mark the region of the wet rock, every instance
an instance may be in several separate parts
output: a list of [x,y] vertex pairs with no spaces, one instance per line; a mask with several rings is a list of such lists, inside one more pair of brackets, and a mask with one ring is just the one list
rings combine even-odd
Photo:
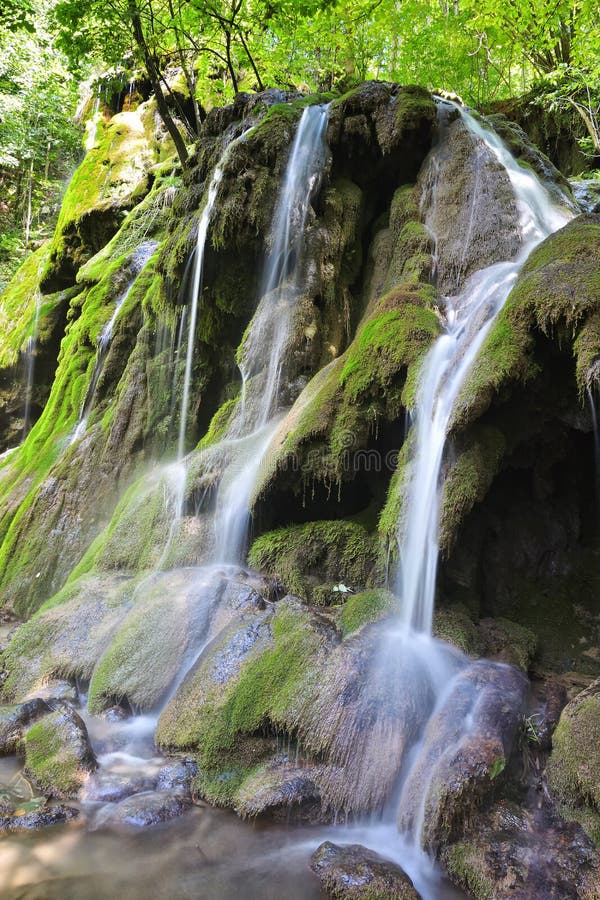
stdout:
[[246,779],[235,797],[235,809],[241,816],[250,818],[264,816],[276,821],[299,823],[318,823],[324,820],[320,794],[317,782],[319,767],[300,767],[284,760],[271,762],[259,768]]
[[[328,760],[318,781],[325,805],[346,813],[371,811],[380,808],[389,796],[400,772],[406,754],[431,711],[435,698],[427,661],[427,653],[407,639],[401,627],[395,630],[387,623],[367,626],[330,651],[318,674],[318,681],[301,711],[299,728],[302,744]],[[453,672],[454,662],[463,658],[451,648],[431,641]]]
[[556,679],[548,679],[543,687],[545,695],[539,714],[533,720],[538,744],[541,750],[551,750],[552,737],[567,699],[566,686]]
[[86,727],[80,716],[66,704],[62,704],[58,709],[31,725],[24,733],[25,763],[25,772],[40,789],[49,796],[65,799],[76,798],[89,775],[97,769],[97,762],[90,743]]
[[485,143],[473,134],[459,117],[445,126],[444,140],[439,144],[420,174],[419,178],[427,199],[426,222],[437,238],[437,280],[440,291],[445,294],[456,294],[468,276],[486,266],[513,257],[519,247],[520,239],[517,208],[512,187],[506,171]]
[[473,827],[462,840],[443,849],[441,859],[453,881],[472,896],[481,900],[538,900],[542,898],[555,898],[559,900],[595,900],[600,894],[600,858],[597,850],[579,826],[572,823],[566,824],[550,813],[539,815],[526,811],[512,802],[502,801],[477,818]]
[[343,900],[343,898],[363,898],[369,900],[418,900],[420,899],[410,879],[400,867],[361,845],[339,846],[327,841],[318,847],[311,857],[311,867],[319,878],[327,896],[333,900]]
[[[90,685],[89,709],[96,713],[113,703],[116,696],[124,699],[140,711],[152,709],[165,697],[181,670],[189,667],[212,635],[245,610],[250,614],[257,612],[264,604],[262,598],[252,587],[236,582],[226,571],[211,567],[187,567],[159,573],[147,579],[131,610],[120,624],[108,648],[95,668]],[[229,602],[225,602],[227,590]]]
[[53,707],[45,700],[41,698],[35,698],[23,703],[7,707],[0,707],[0,755],[9,755],[15,753],[22,738],[24,729],[37,719],[51,712]]
[[524,712],[527,682],[524,676],[514,668],[482,661],[472,664],[456,676],[442,705],[429,720],[416,763],[405,784],[400,802],[398,820],[401,831],[420,829],[418,837],[425,848],[437,852],[444,843],[459,836],[467,826],[481,800],[494,789],[496,781],[507,765]]
[[56,701],[64,701],[70,703],[77,703],[78,699],[77,687],[69,681],[61,679],[53,679],[35,690],[36,698],[40,698],[49,702]]
[[537,646],[537,640],[534,634],[529,629],[507,619],[502,618],[496,619],[486,618],[479,622],[479,632],[482,656],[488,659],[495,660],[516,666],[526,672],[529,668]]
[[156,786],[159,791],[170,790],[185,796],[191,796],[192,783],[198,772],[198,766],[192,759],[183,759],[174,762],[160,769]]
[[69,587],[60,602],[20,626],[3,657],[8,676],[1,693],[10,702],[37,691],[58,672],[71,677],[89,680],[97,660],[105,649],[116,626],[131,599],[133,588],[131,580],[119,574],[96,574],[83,577]]
[[419,87],[403,87],[383,82],[366,82],[333,103],[330,108],[327,135],[327,140],[334,153],[334,158],[341,159],[340,168],[360,185],[376,176],[377,169],[387,173],[392,167],[396,167],[396,183],[400,172],[402,181],[408,182],[415,176],[432,142],[436,120],[435,104],[429,92]]
[[98,772],[90,777],[83,789],[81,796],[82,800],[97,802],[118,802],[132,795],[152,790],[156,785],[156,778],[145,774],[120,774],[109,772]]
[[97,819],[98,825],[127,825],[141,828],[156,825],[173,819],[183,814],[191,806],[191,801],[176,792],[170,791],[158,791],[134,795],[113,806],[109,805],[102,810]]
[[129,718],[130,714],[123,706],[112,706],[102,711],[102,718],[109,722],[122,722]]
[[64,824],[77,818],[80,814],[78,809],[63,805],[54,805],[20,815],[0,817],[0,832],[13,832],[38,830],[50,826]]
[[571,181],[571,186],[574,196],[582,211],[595,214],[600,213],[600,182],[597,180],[587,180],[575,180]]

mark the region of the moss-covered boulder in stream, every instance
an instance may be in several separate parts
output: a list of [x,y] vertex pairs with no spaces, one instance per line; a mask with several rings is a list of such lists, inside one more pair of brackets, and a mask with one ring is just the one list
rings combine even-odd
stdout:
[[87,778],[97,767],[97,762],[90,744],[85,725],[80,716],[69,706],[64,705],[58,709],[37,721],[26,730],[24,735],[25,771],[38,788],[50,796],[65,799],[76,798]]

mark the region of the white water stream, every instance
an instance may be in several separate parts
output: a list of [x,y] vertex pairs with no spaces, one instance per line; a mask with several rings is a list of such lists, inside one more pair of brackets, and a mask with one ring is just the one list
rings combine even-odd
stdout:
[[270,252],[265,265],[260,292],[261,299],[241,349],[239,366],[242,377],[242,395],[238,410],[228,430],[230,461],[224,472],[218,489],[215,518],[215,553],[217,561],[238,563],[243,560],[250,514],[250,500],[262,460],[280,420],[279,409],[281,376],[297,303],[304,287],[303,274],[305,231],[311,201],[319,186],[328,154],[325,138],[328,110],[326,106],[311,106],[304,110],[297,129],[274,214]]
[[401,615],[406,628],[431,634],[438,556],[438,529],[442,485],[440,476],[449,423],[458,394],[496,316],[503,306],[523,265],[534,248],[549,235],[566,224],[571,217],[567,209],[558,207],[532,170],[520,166],[497,135],[461,108],[462,120],[477,141],[482,141],[506,170],[516,198],[521,236],[521,248],[513,260],[493,264],[470,277],[459,294],[445,298],[446,331],[436,342],[424,362],[416,408],[413,412],[414,454],[410,467],[410,482],[405,502],[406,512],[399,528],[400,560],[396,588],[402,603]]

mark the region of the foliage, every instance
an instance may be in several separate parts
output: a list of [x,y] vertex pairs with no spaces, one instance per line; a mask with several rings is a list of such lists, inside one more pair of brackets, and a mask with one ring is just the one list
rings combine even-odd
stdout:
[[[27,4],[2,4],[0,20],[4,33],[0,41],[0,291],[23,258],[30,243],[36,246],[50,234],[50,229],[58,211],[65,178],[70,174],[79,154],[79,130],[72,119],[76,104],[77,88],[75,80],[67,73],[62,55],[57,50],[48,23],[50,0],[45,0],[38,6],[33,25],[20,28],[8,37],[6,29],[16,28],[17,20],[26,24],[28,20],[16,16],[19,6],[25,16],[29,8]],[[15,20],[10,18],[11,8],[15,12]],[[8,11],[9,21],[4,20]]]

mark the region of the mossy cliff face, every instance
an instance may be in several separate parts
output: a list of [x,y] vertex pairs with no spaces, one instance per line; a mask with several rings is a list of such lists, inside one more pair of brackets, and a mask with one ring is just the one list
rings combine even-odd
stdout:
[[[195,793],[247,816],[293,814],[308,821],[381,809],[419,736],[425,734],[423,762],[414,769],[406,791],[428,809],[424,841],[438,855],[451,844],[455,869],[479,848],[461,853],[479,809],[506,785],[523,707],[525,677],[513,667],[469,662],[447,645],[443,651],[464,673],[448,704],[433,715],[434,691],[409,650],[381,652],[398,601],[387,589],[412,442],[407,426],[425,356],[441,331],[441,292],[458,289],[475,268],[511,255],[517,247],[516,208],[505,174],[456,119],[442,123],[449,149],[427,157],[439,133],[435,103],[424,90],[374,83],[332,100],[327,134],[330,156],[308,212],[301,282],[281,370],[280,424],[267,451],[252,499],[252,539],[248,562],[265,577],[223,568],[199,569],[213,554],[215,490],[226,463],[239,409],[259,394],[264,372],[252,372],[242,396],[237,364],[247,353],[274,205],[303,105],[325,100],[267,93],[209,113],[185,173],[154,138],[151,109],[110,122],[75,176],[44,266],[43,291],[69,284],[66,295],[42,294],[60,310],[47,345],[56,348],[56,374],[43,410],[24,444],[0,463],[0,586],[2,602],[26,617],[2,657],[2,697],[11,704],[39,694],[48,681],[63,678],[89,683],[89,707],[97,714],[111,707],[161,712],[156,738],[162,749],[194,755],[199,765]],[[535,250],[486,340],[455,411],[445,464],[440,542],[444,555],[436,633],[463,651],[519,666],[597,672],[592,643],[599,534],[588,487],[593,481],[592,419],[580,400],[598,378],[598,219],[580,217]],[[220,159],[224,171],[206,246],[192,376],[186,468],[174,463],[179,425],[191,253],[213,169]],[[11,742],[29,741],[28,766],[39,782],[67,796],[88,770],[60,756],[66,737],[50,716],[17,724],[10,709]],[[12,331],[7,370],[20,366],[32,314],[33,262],[21,296],[14,283],[4,301],[25,320]],[[560,766],[562,724],[555,742],[556,791],[576,782],[583,812],[593,811],[581,765],[566,775]],[[437,285],[430,232],[438,229]],[[442,174],[436,200],[430,190],[435,167]],[[582,598],[581,622],[574,615],[573,593]],[[98,340],[112,320],[110,340]],[[464,872],[455,878],[475,890]]]
[[[116,280],[129,259],[135,234],[164,241],[155,258],[138,277],[120,314],[97,387],[85,437],[69,452],[78,458],[78,483],[86,496],[95,481],[96,502],[93,515],[79,504],[77,536],[67,535],[50,582],[28,576],[32,607],[55,589],[104,526],[104,535],[90,549],[81,565],[137,572],[161,564],[198,564],[210,555],[210,491],[224,462],[207,452],[225,432],[236,407],[238,385],[230,380],[253,311],[277,188],[303,104],[323,100],[317,97],[287,104],[234,106],[227,116],[215,113],[207,118],[195,162],[180,191],[163,164],[149,194],[135,207],[113,240],[79,271],[78,279],[87,289],[88,305],[109,287],[106,266]],[[332,361],[342,369],[348,431],[357,421],[365,444],[378,427],[378,419],[396,420],[402,411],[401,395],[408,366],[418,358],[437,331],[437,320],[431,308],[433,292],[426,282],[431,267],[429,238],[419,224],[416,198],[409,185],[393,195],[385,231],[389,243],[375,273],[372,258],[364,255],[374,212],[364,200],[368,193],[346,177],[326,177],[308,219],[302,295],[298,298],[282,371],[281,403],[289,406],[316,370]],[[174,535],[169,530],[171,486],[169,471],[150,476],[129,489],[108,525],[108,512],[140,466],[173,442],[178,427],[182,361],[173,351],[174,336],[181,324],[185,263],[195,238],[197,211],[215,163],[223,157],[223,178],[205,256],[203,296],[199,311],[188,442],[202,438],[189,463],[182,526]],[[405,108],[401,128],[393,122],[395,149],[423,155],[433,139],[434,105],[426,93],[407,91],[406,100],[419,96],[412,122]],[[90,327],[87,323],[85,372],[78,397],[79,409],[87,396],[95,362],[89,351]],[[8,597],[22,591],[21,562],[8,563]],[[23,531],[14,523],[8,538],[7,558]],[[26,517],[28,535],[45,514],[36,509]],[[372,86],[357,92],[353,103],[371,103]],[[353,351],[341,358],[359,321],[362,326]],[[242,115],[252,127],[222,156],[226,145],[243,131]],[[50,489],[53,511],[63,487],[61,478]],[[393,186],[413,174],[405,165],[397,171]],[[394,89],[395,103],[404,109],[404,92]],[[384,284],[374,287],[374,281],[385,268]],[[116,470],[119,481],[111,485],[109,473]],[[383,144],[375,153],[382,158],[388,151]],[[71,404],[70,421],[73,427],[76,404]],[[386,359],[385,370],[378,372],[378,360]],[[365,418],[351,409],[363,405]],[[382,404],[378,396],[382,386],[387,397]],[[415,129],[422,137],[412,146]],[[198,499],[205,496],[208,515]],[[161,334],[165,349],[157,354]],[[333,446],[337,458],[344,447]],[[387,295],[376,305],[384,287]],[[56,529],[55,521],[42,530]],[[172,198],[170,210],[161,209]]]
[[600,219],[582,214],[542,243],[529,257],[506,304],[493,324],[455,405],[448,454],[448,474],[442,499],[441,544],[447,558],[441,573],[444,590],[482,615],[505,616],[533,629],[539,640],[538,653],[544,664],[560,670],[579,669],[598,675],[593,651],[596,635],[585,623],[597,613],[597,503],[590,487],[594,482],[594,443],[587,390],[595,391],[599,353],[598,310],[600,303],[597,257],[600,247]]

